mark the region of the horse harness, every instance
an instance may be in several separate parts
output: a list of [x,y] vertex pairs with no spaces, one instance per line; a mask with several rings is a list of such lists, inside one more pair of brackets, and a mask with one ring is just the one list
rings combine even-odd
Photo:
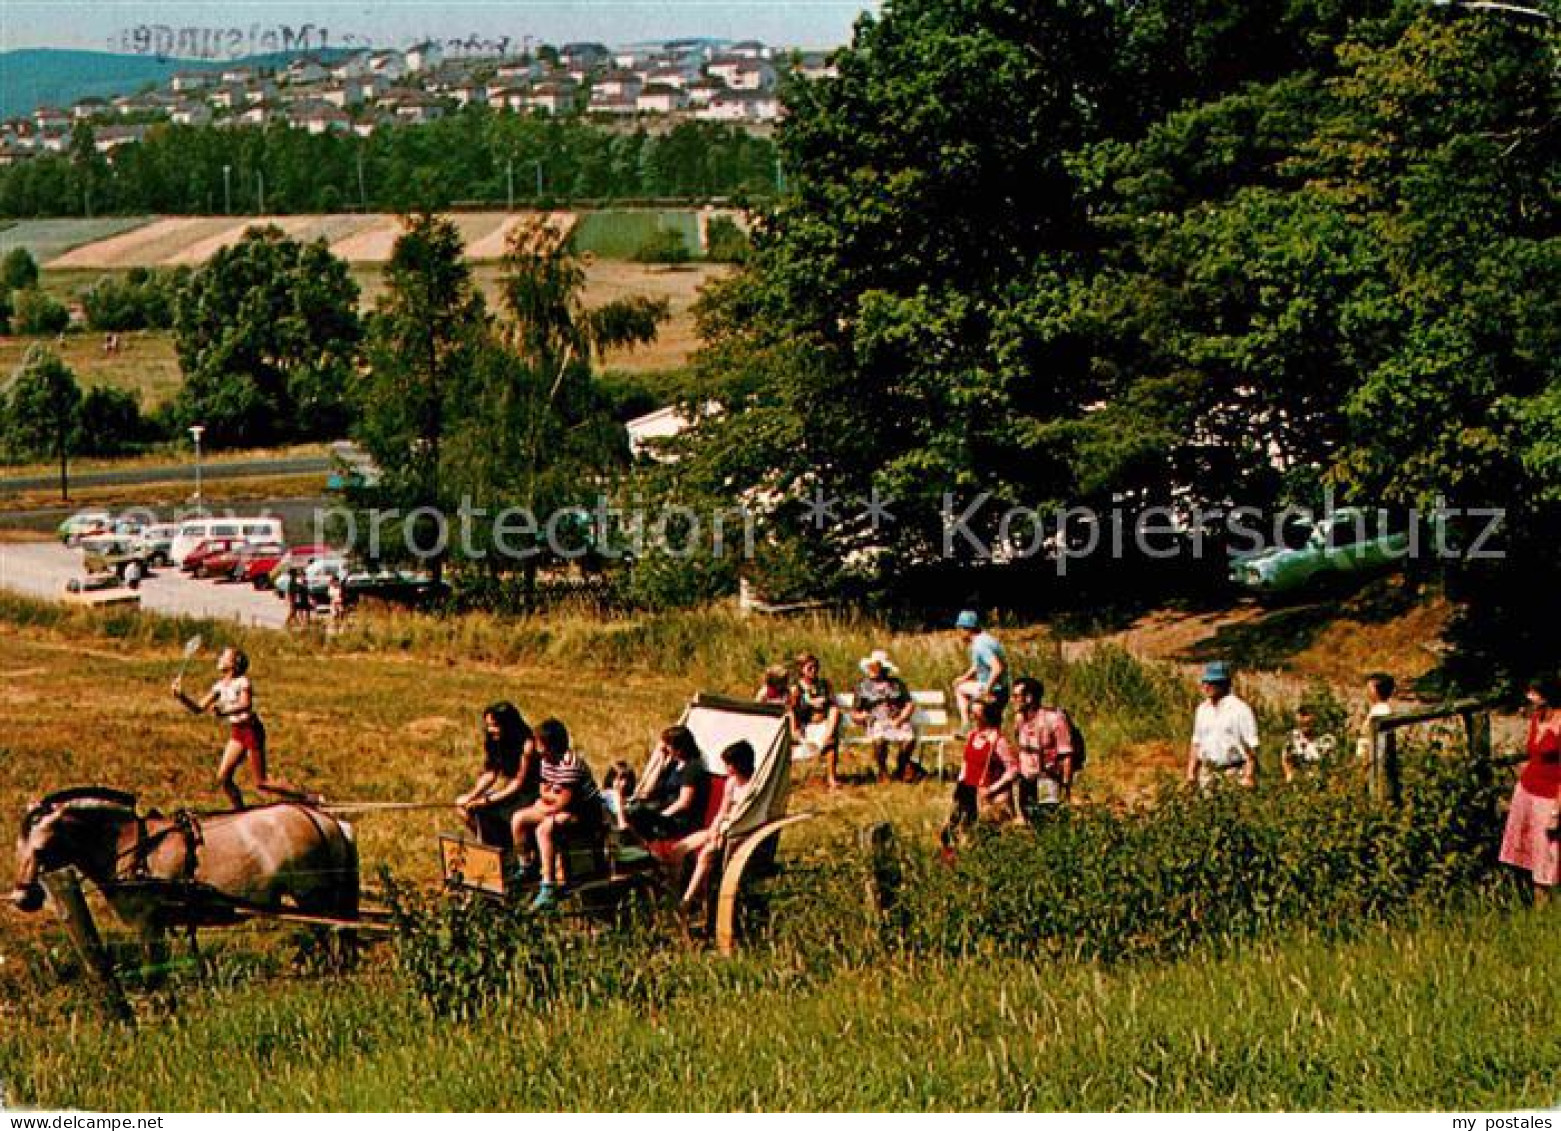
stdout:
[[[136,814],[137,835],[136,842],[117,856],[115,877],[139,881],[151,880],[150,857],[166,841],[176,835],[182,839],[185,848],[179,880],[193,882],[198,864],[198,849],[205,843],[201,824],[196,814],[187,809],[180,809],[173,814],[167,825],[155,832],[148,832],[148,820],[161,816],[154,811],[146,815]],[[128,857],[130,861],[129,876],[122,875],[119,865]]]

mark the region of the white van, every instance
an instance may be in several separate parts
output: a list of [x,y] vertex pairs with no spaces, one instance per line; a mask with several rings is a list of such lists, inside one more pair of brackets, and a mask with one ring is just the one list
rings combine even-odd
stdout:
[[277,518],[229,516],[224,517],[192,519],[181,524],[169,550],[169,560],[175,567],[182,567],[185,557],[202,542],[214,538],[236,538],[250,543],[283,542],[283,522]]

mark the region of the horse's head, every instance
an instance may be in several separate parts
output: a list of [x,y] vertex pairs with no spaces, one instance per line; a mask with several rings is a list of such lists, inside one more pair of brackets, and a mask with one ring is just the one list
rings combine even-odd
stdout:
[[73,864],[95,872],[94,861],[108,860],[110,875],[117,848],[117,832],[111,834],[107,827],[135,815],[133,796],[95,787],[55,793],[32,806],[24,816],[17,844],[17,875],[10,899],[16,909],[27,914],[38,911],[44,903],[44,889],[39,879],[44,873]]

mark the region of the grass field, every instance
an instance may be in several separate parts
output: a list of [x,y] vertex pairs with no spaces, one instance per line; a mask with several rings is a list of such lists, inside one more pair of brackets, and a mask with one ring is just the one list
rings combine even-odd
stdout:
[[102,336],[88,333],[72,333],[64,336],[63,341],[0,336],[0,373],[8,376],[20,365],[30,345],[40,344],[55,352],[75,373],[79,382],[88,387],[100,385],[123,389],[140,395],[143,411],[149,411],[172,397],[183,381],[171,334],[147,331],[121,335],[122,349],[116,354],[104,353]]
[[576,235],[576,242],[581,251],[608,259],[631,259],[647,239],[663,228],[676,229],[683,237],[685,246],[691,256],[698,256],[701,251],[697,218],[695,213],[684,210],[633,210],[582,213]]
[[0,229],[0,255],[18,247],[26,248],[41,265],[55,259],[75,248],[110,239],[154,222],[152,217],[104,217],[91,219],[77,218],[17,220]]
[[[1552,945],[1558,909],[1528,913],[1495,890],[1464,910],[1340,938],[1300,932],[1158,963],[1035,962],[982,953],[966,958],[892,957],[800,888],[801,915],[819,918],[805,933],[725,963],[697,951],[660,950],[651,982],[631,985],[582,951],[579,988],[542,1007],[503,1002],[460,1024],[431,1014],[379,949],[356,975],[299,979],[288,971],[286,936],[243,932],[207,942],[213,970],[203,985],[184,980],[177,1012],[143,997],[144,1029],[135,1041],[99,1029],[51,921],[0,913],[0,1072],[14,1101],[102,1109],[698,1108],[1487,1109],[1552,1104],[1561,1093],[1561,986],[1537,973]],[[218,730],[179,711],[166,690],[186,635],[203,630],[208,651],[232,641],[249,648],[277,771],[345,801],[452,798],[476,772],[478,712],[493,699],[513,698],[530,718],[563,717],[592,763],[639,758],[696,688],[747,695],[762,664],[811,646],[842,685],[870,646],[889,646],[913,686],[939,686],[963,663],[951,634],[891,635],[864,622],[750,622],[717,612],[597,621],[564,615],[527,621],[366,618],[338,637],[298,637],[119,614],[100,616],[0,595],[0,715],[7,720],[0,757],[0,813],[59,785],[95,781],[137,791],[145,806],[210,805]],[[1009,633],[1016,668],[1041,673],[1091,737],[1083,798],[1119,804],[1173,774],[1194,692],[1185,674],[1100,647],[1068,663],[1044,632]],[[829,795],[813,777],[798,784],[791,807],[818,812],[782,844],[788,861],[849,857],[865,825],[891,819],[912,854],[927,854],[947,805],[945,785],[854,786]],[[423,885],[435,876],[433,836],[454,818],[433,812],[372,815],[357,821],[365,865]],[[1262,679],[1248,683],[1269,733],[1293,688]]]
[[[699,264],[670,268],[599,259],[588,266],[585,302],[591,306],[633,295],[667,299],[672,315],[653,344],[643,348],[614,351],[605,358],[602,369],[631,373],[658,373],[683,369],[699,344],[692,310],[701,286],[731,269],[721,265]],[[156,331],[121,334],[122,348],[118,354],[104,354],[102,335],[83,332],[65,334],[63,341],[0,336],[0,375],[13,373],[30,346],[38,342],[58,352],[85,386],[106,385],[140,394],[144,411],[153,409],[176,394],[182,379],[171,333]],[[68,302],[104,275],[118,273],[96,269],[50,269],[42,272],[43,287]],[[362,290],[364,310],[369,309],[382,290],[380,268],[361,264],[351,272]],[[499,269],[489,262],[475,267],[476,278],[491,305],[499,304]]]

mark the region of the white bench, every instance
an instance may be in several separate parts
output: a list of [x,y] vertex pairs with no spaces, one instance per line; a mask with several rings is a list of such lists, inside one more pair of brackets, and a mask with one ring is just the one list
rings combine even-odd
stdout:
[[[940,780],[944,770],[946,745],[959,739],[950,724],[947,696],[942,690],[912,690],[911,695],[916,707],[911,720],[916,732],[918,746],[936,746],[936,772]],[[863,746],[872,744],[872,739],[851,719],[855,701],[854,693],[842,692],[836,694],[836,704],[841,713],[843,740],[848,745]]]

